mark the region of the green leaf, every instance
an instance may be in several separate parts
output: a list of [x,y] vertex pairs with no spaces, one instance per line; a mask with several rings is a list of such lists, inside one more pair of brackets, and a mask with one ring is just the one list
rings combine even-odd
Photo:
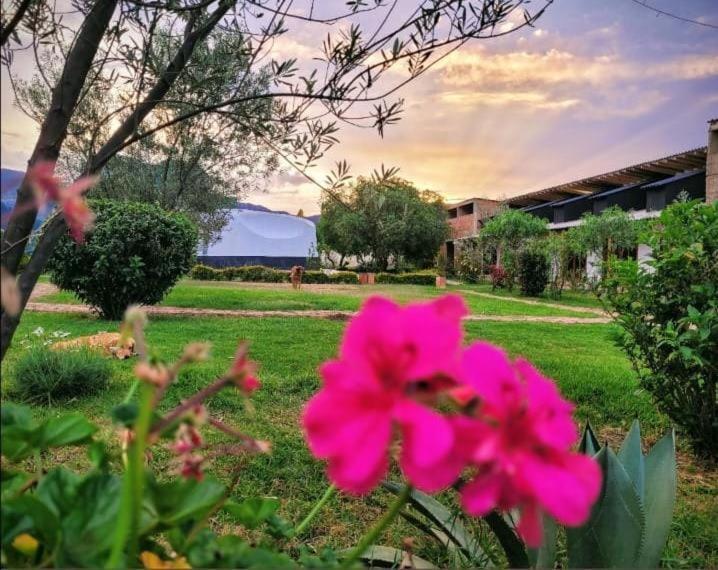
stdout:
[[569,567],[578,568],[633,567],[637,566],[645,533],[645,514],[633,483],[620,461],[609,447],[603,447],[596,457],[603,471],[603,482],[600,496],[593,508],[589,519],[583,526],[576,528],[567,528]]
[[254,497],[246,499],[240,503],[229,501],[224,504],[223,509],[233,517],[236,522],[249,529],[255,529],[277,511],[280,505],[278,498],[270,498]]
[[118,476],[104,473],[97,473],[87,477],[78,485],[72,510],[62,518],[63,547],[56,561],[56,567],[96,567],[103,564],[114,539],[114,533],[120,509],[122,481]]
[[[409,498],[409,504],[426,518],[460,548],[462,553],[469,561],[485,563],[487,558],[478,542],[466,529],[459,518],[458,514],[452,512],[435,499],[417,490],[413,489]],[[396,495],[401,492],[402,486],[392,482],[383,482],[384,488]]]
[[[418,570],[430,570],[438,568],[430,562],[412,554],[410,558],[408,552],[391,547],[376,545],[372,545],[361,555],[360,559],[366,563],[369,567],[376,568],[414,568]],[[351,550],[345,550],[339,554],[348,554]],[[412,565],[408,565],[410,561]]]
[[12,426],[19,426],[29,430],[34,429],[36,426],[32,418],[32,414],[29,407],[11,403],[4,403],[0,408],[0,425],[3,429]]
[[43,477],[38,485],[35,495],[60,518],[70,512],[76,503],[76,498],[77,490],[81,480],[80,476],[64,468],[57,468],[50,471]]
[[166,483],[152,484],[152,490],[158,515],[162,523],[171,526],[183,523],[189,520],[195,520],[205,515],[222,497],[225,491],[225,486],[212,479],[206,479],[200,482],[193,480],[179,480]]
[[0,438],[2,451],[2,455],[10,461],[19,461],[32,455],[40,446],[42,428],[38,427],[31,429],[21,425],[16,424],[2,428]]
[[542,569],[550,569],[554,568],[556,557],[557,535],[557,526],[555,521],[549,516],[543,514],[543,534],[542,545],[537,549],[528,548],[528,556],[531,567]]
[[70,414],[50,419],[42,425],[42,445],[48,447],[57,447],[77,444],[89,441],[92,435],[97,431],[97,427],[92,424],[81,414]]
[[112,408],[111,415],[113,421],[126,427],[130,427],[133,426],[139,413],[139,408],[137,402],[125,402]]
[[13,472],[3,469],[0,473],[0,496],[4,499],[10,498],[16,495],[31,478],[29,474],[22,472]]
[[662,553],[670,530],[676,494],[676,480],[675,434],[673,429],[655,444],[646,457],[645,465],[646,473],[645,499],[644,504],[646,515],[646,538],[640,560],[638,565],[642,567],[655,567],[659,565]]
[[579,444],[579,452],[593,457],[601,448],[600,444],[589,422],[587,422]]
[[629,432],[625,438],[617,455],[623,466],[631,479],[642,503],[644,499],[645,479],[645,470],[644,457],[642,452],[640,428],[638,420],[634,420]]
[[[51,510],[36,496],[29,494],[24,494],[5,503],[10,509],[27,517],[32,521],[32,530],[27,531],[43,543],[50,550],[54,549],[59,535],[60,522]],[[6,533],[3,527],[3,535]],[[3,543],[6,538],[3,536]]]

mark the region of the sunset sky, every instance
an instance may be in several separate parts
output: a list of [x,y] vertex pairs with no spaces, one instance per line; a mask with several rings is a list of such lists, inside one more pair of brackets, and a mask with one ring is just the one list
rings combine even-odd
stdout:
[[[630,0],[556,0],[534,28],[496,40],[476,42],[457,52],[405,90],[406,110],[400,123],[389,127],[383,140],[374,131],[344,127],[340,134],[341,142],[311,174],[321,180],[336,160],[347,159],[354,174],[365,174],[383,165],[400,167],[400,175],[453,201],[473,196],[502,198],[707,144],[707,119],[718,116],[718,29],[662,17]],[[307,214],[318,212],[319,189],[289,170],[269,182],[267,192],[250,195],[246,200],[293,212],[302,207]],[[2,85],[2,166],[22,169],[33,144],[37,126],[13,108],[5,81]],[[697,21],[718,25],[718,0],[648,0],[649,4]],[[308,34],[298,33],[278,48],[309,57],[318,53],[319,43]]]

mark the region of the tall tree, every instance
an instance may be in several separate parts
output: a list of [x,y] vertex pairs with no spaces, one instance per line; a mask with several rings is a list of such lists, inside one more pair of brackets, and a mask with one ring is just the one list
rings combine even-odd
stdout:
[[372,178],[361,178],[343,193],[341,204],[330,198],[324,201],[318,232],[320,243],[343,256],[353,255],[364,259],[382,271],[387,269],[391,260],[397,263],[405,261],[419,265],[430,263],[448,234],[447,216],[442,199],[433,192],[417,190],[411,183],[396,177],[385,179],[376,176]]
[[[3,24],[3,63],[12,64],[19,50],[30,50],[38,59],[41,52],[53,49],[64,61],[61,77],[52,86],[52,99],[29,164],[58,159],[71,121],[84,96],[94,89],[117,91],[121,106],[107,110],[101,122],[109,130],[85,165],[84,173],[98,173],[118,153],[166,128],[201,115],[227,118],[246,127],[248,144],[260,141],[298,168],[307,169],[336,142],[339,122],[372,126],[380,133],[398,119],[404,101],[397,95],[403,86],[422,75],[435,63],[470,40],[491,38],[533,23],[551,0],[528,12],[529,0],[417,0],[404,10],[397,9],[398,0],[351,1],[345,4],[264,0],[99,0],[71,3],[71,15],[48,0],[33,0],[34,9],[22,11],[22,4]],[[233,78],[231,94],[214,99],[210,89],[185,90],[174,88],[178,81],[192,70],[198,48],[222,32],[242,37],[239,55],[246,58],[246,70]],[[2,264],[8,273],[15,274],[37,214],[32,189],[26,178],[19,190],[17,204],[2,241]],[[24,306],[59,237],[66,231],[64,219],[58,215],[48,223],[18,284]],[[278,40],[291,41],[293,32],[324,38],[317,58],[300,64],[295,57],[279,58],[275,49]],[[1,352],[4,357],[20,318],[3,311]],[[152,57],[165,34],[161,31],[169,29],[174,42],[167,44],[167,57],[159,61]],[[256,90],[250,86],[252,72],[267,72],[269,88]],[[514,13],[524,13],[522,23],[508,30],[503,26]],[[329,193],[342,181],[334,179],[325,186]],[[402,67],[402,73],[388,73]]]

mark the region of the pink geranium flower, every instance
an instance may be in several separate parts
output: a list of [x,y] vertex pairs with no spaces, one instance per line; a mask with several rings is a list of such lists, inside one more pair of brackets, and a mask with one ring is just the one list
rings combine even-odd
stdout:
[[487,343],[477,343],[466,349],[463,360],[463,378],[475,391],[480,403],[474,417],[458,417],[452,420],[459,441],[454,454],[462,455],[476,471],[474,478],[462,488],[462,504],[470,515],[480,516],[497,507],[502,510],[521,509],[518,531],[529,546],[539,546],[542,539],[541,512],[547,512],[564,525],[577,526],[586,520],[601,488],[601,471],[592,459],[571,451],[571,447],[577,440],[578,432],[571,415],[574,406],[563,399],[552,381],[540,375],[528,362],[521,360],[511,362],[503,351]]
[[54,175],[55,163],[51,161],[44,161],[35,164],[28,171],[27,175],[28,181],[35,191],[37,208],[41,208],[48,200],[57,202],[61,208],[71,234],[77,243],[83,243],[85,232],[92,227],[94,215],[83,198],[84,193],[97,182],[97,176],[84,176],[67,186],[63,186],[58,178]]
[[402,435],[401,467],[409,481],[418,488],[431,492],[441,489],[454,481],[462,466],[448,459],[455,443],[454,431],[449,419],[434,409],[438,394],[454,386],[460,369],[462,334],[461,319],[467,312],[463,299],[454,295],[448,295],[432,302],[411,304],[403,308],[390,300],[378,297],[370,298],[346,329],[338,358],[324,364],[320,370],[324,387],[307,403],[302,420],[310,448],[315,456],[327,460],[329,477],[338,487],[352,494],[363,494],[373,489],[387,472],[389,461],[389,450],[395,431]]

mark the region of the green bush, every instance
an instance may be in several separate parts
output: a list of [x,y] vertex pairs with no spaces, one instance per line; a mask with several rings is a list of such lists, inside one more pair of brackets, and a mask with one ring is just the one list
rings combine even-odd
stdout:
[[29,350],[15,365],[9,391],[11,396],[21,401],[36,404],[51,404],[55,401],[97,394],[106,388],[111,374],[111,366],[107,359],[95,351],[89,349],[67,350],[51,350],[43,345]]
[[189,275],[191,279],[200,280],[222,280],[223,278],[221,271],[209,266],[202,264],[197,264],[192,267]]
[[617,262],[612,273],[601,289],[601,296],[618,315],[617,321],[623,329],[620,342],[633,362],[643,387],[652,394],[660,409],[679,425],[694,442],[696,450],[718,458],[718,204],[707,205],[696,202],[682,202],[673,205],[663,211],[654,230],[643,239],[652,249],[652,259],[647,268],[641,268],[634,260]]
[[83,301],[94,308],[103,318],[120,319],[128,306],[134,304],[150,305],[158,303],[181,276],[188,272],[194,259],[197,240],[197,229],[183,214],[166,212],[155,205],[101,200],[91,202],[91,206],[96,215],[95,228],[87,234],[85,244],[77,244],[67,235],[60,240],[48,264],[51,281],[62,289],[73,292]]
[[403,284],[426,285],[436,285],[436,273],[432,271],[430,272],[398,273],[378,273],[375,278],[375,282],[378,284]]
[[522,294],[529,296],[539,296],[545,289],[548,283],[550,269],[548,260],[546,256],[543,252],[527,249],[520,252],[518,259],[518,278]]
[[226,272],[231,272],[233,276],[232,279],[241,281],[252,282],[279,283],[289,281],[289,271],[283,270],[279,270],[269,267],[258,265],[252,266],[243,266],[223,269]]
[[345,271],[339,271],[329,274],[327,274],[321,271],[305,271],[302,278],[302,282],[308,284],[358,284],[358,277],[355,272]]

